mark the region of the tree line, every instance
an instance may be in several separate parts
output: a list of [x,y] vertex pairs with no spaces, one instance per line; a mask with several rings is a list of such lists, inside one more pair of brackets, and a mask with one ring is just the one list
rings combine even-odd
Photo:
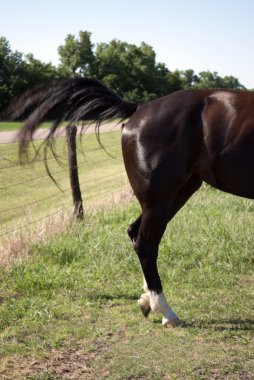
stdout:
[[9,41],[4,37],[0,37],[0,108],[6,107],[13,97],[17,96],[26,90],[38,84],[44,84],[56,79],[70,77],[91,77],[99,80],[126,99],[136,101],[147,101],[181,89],[196,88],[245,89],[236,77],[230,76],[220,77],[217,72],[203,71],[197,74],[191,69],[170,71],[165,63],[156,62],[156,54],[153,48],[144,42],[138,46],[115,39],[108,43],[99,43],[94,45],[91,40],[91,33],[87,31],[80,31],[78,37],[69,33],[63,44],[58,48],[59,60],[59,65],[55,66],[51,63],[44,63],[37,59],[31,54],[25,55],[17,51],[12,51]]

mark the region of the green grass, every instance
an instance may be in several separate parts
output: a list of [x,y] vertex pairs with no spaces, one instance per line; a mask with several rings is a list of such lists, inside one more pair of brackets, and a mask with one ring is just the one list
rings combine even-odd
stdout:
[[[0,122],[0,132],[7,131],[18,131],[20,128],[22,124],[23,123],[17,122],[8,122],[4,121],[6,122]],[[50,124],[45,122],[45,123],[42,124],[43,129],[44,128],[48,128]]]
[[125,233],[126,227],[139,213],[139,206],[134,202],[128,205],[120,205],[107,212],[101,211],[87,215],[83,223],[70,227],[66,232],[44,243],[31,247],[29,256],[21,262],[13,263],[9,268],[1,270],[0,311],[0,376],[4,379],[111,379],[115,380],[134,379],[253,379],[254,373],[254,297],[253,254],[254,246],[253,233],[254,209],[251,201],[224,194],[204,186],[170,223],[160,246],[159,267],[166,294],[172,306],[186,323],[182,328],[164,329],[161,324],[161,316],[151,315],[146,320],[140,314],[136,302],[141,292],[142,277],[137,258]]

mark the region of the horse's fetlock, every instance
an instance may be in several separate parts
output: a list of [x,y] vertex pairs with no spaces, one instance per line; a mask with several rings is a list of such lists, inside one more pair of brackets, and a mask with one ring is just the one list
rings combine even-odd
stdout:
[[162,292],[158,294],[158,293],[154,291],[150,291],[150,306],[153,312],[160,313],[164,314],[167,310],[169,306],[168,305],[166,298],[163,292]]

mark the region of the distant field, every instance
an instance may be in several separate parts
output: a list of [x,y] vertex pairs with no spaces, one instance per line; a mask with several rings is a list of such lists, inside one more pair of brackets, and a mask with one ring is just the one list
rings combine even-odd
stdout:
[[[67,150],[65,138],[58,138],[56,149],[61,166],[56,161],[48,149],[48,166],[59,187],[59,189],[48,176],[44,164],[43,148],[34,163],[23,166],[19,166],[17,144],[0,144],[0,174],[1,178],[0,189],[0,242],[9,238],[8,231],[13,231],[15,236],[26,231],[27,224],[29,232],[36,221],[42,219],[46,216],[58,211],[61,212],[66,210],[67,214],[72,215],[72,203],[68,169]],[[109,153],[118,159],[110,158],[99,145],[94,135],[88,135],[83,137],[81,146],[78,139],[78,159],[80,184],[85,207],[118,193],[127,182],[121,155],[120,140],[120,132],[114,132],[101,134],[102,141]],[[31,147],[30,159],[34,158],[34,152]],[[35,147],[39,147],[41,142],[36,140]],[[19,231],[19,226],[25,227]]]
[[[101,210],[87,214],[83,223],[68,228],[66,232],[30,248],[28,256],[7,269],[0,269],[1,284],[0,291],[0,379],[63,380],[67,379],[84,380],[106,379],[115,380],[177,380],[202,379],[249,380],[254,378],[254,274],[254,241],[253,237],[254,209],[252,201],[227,195],[204,186],[189,202],[170,223],[160,247],[159,266],[166,293],[172,306],[186,323],[182,328],[164,329],[161,324],[161,317],[154,314],[144,319],[138,309],[136,301],[141,292],[142,277],[138,261],[126,233],[126,227],[140,212],[137,202],[121,203],[110,210]],[[93,167],[90,179],[95,176]]]
[[[15,131],[20,129],[22,125],[22,123],[20,122],[0,122],[0,132],[7,131]],[[42,128],[48,128],[50,124],[50,123],[42,123]]]
[[[23,123],[21,122],[0,122],[0,132],[11,131],[15,131],[19,130],[22,126]],[[40,128],[49,128],[51,124],[51,122],[45,122],[41,124]],[[84,121],[83,120],[82,125],[91,123],[88,121]],[[64,126],[67,123],[63,123]]]

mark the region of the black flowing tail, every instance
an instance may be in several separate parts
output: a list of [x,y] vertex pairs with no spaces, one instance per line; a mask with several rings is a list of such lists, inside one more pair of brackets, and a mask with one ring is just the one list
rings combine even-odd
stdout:
[[24,124],[19,133],[20,149],[21,156],[25,153],[35,131],[43,121],[48,120],[53,121],[48,134],[46,141],[52,140],[56,131],[63,121],[68,121],[69,125],[82,120],[88,120],[97,122],[97,129],[102,121],[117,119],[123,120],[130,117],[136,110],[139,104],[125,101],[97,80],[85,78],[76,78],[56,81],[46,86],[40,86],[25,93],[8,108],[4,114],[0,115],[0,119],[5,120],[24,120]]

